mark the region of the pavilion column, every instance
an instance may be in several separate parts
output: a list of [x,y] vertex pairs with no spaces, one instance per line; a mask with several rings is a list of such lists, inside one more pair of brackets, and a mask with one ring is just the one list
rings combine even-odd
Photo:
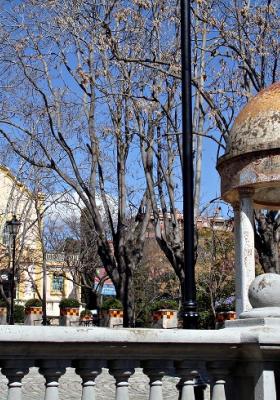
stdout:
[[252,188],[241,188],[239,191],[239,204],[233,204],[234,212],[235,240],[235,268],[236,300],[236,311],[238,316],[243,312],[251,309],[252,308],[249,302],[248,295],[248,290],[251,283],[255,277],[255,256],[254,233],[254,214],[252,196],[254,192]]

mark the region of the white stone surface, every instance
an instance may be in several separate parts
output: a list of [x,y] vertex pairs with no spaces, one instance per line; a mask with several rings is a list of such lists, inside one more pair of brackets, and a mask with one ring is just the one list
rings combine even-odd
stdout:
[[254,236],[254,221],[253,208],[250,189],[240,191],[240,210],[236,209],[235,212],[235,227],[236,231],[235,236],[236,244],[235,248],[236,256],[236,262],[235,266],[236,276],[236,311],[238,317],[242,312],[252,309],[248,296],[248,290],[251,283],[255,277],[255,259]]
[[273,273],[266,273],[258,276],[254,279],[249,288],[249,299],[251,304],[253,308],[270,307],[279,307],[279,313],[280,311],[280,275]]
[[262,369],[258,375],[258,379],[256,380],[255,391],[255,400],[277,400],[276,392],[275,379],[274,371]]

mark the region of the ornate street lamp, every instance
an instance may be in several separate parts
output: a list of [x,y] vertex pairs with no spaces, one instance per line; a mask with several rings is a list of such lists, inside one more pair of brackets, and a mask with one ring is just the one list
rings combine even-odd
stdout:
[[183,169],[182,173],[183,181],[183,202],[184,224],[184,272],[185,278],[184,289],[183,308],[182,312],[184,329],[196,329],[198,317],[197,310],[195,281],[194,266],[194,217],[193,194],[193,150],[192,145],[193,141],[192,128],[192,103],[191,80],[191,0],[181,0],[181,48],[182,70],[182,139],[183,161]]
[[14,214],[11,220],[6,222],[6,227],[9,234],[12,239],[12,271],[10,277],[10,297],[11,301],[9,317],[9,322],[8,320],[9,325],[14,325],[14,302],[15,280],[15,259],[16,241],[16,237],[19,231],[21,224],[21,222],[17,219],[15,215]]

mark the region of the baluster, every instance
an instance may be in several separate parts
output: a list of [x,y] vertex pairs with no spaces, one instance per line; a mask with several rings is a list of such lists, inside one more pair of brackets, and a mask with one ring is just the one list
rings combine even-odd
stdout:
[[29,360],[26,361],[22,360],[7,360],[2,363],[2,368],[1,372],[7,377],[8,381],[8,395],[7,400],[22,400],[22,384],[21,382],[23,377],[29,372],[29,368],[33,363]]
[[180,381],[178,385],[179,395],[179,400],[195,400],[195,378],[199,376],[198,370],[201,369],[201,364],[198,362],[193,362],[181,361],[175,363],[176,371],[177,375],[180,377]]
[[213,379],[212,386],[212,400],[226,400],[226,394],[225,387],[226,381],[225,379],[228,374],[228,367],[227,363],[215,362],[211,362],[207,364],[207,368],[209,372]]
[[75,371],[82,379],[82,396],[81,400],[96,400],[95,393],[95,384],[96,386],[95,380],[98,375],[102,372],[102,367],[105,367],[105,362],[98,360],[78,360],[73,362],[73,366],[76,367]]
[[58,390],[59,384],[58,382],[60,377],[64,374],[66,370],[67,362],[60,360],[59,361],[53,360],[42,360],[38,362],[39,369],[39,373],[43,375],[46,381],[45,386],[46,387],[44,400],[59,400],[59,392]]
[[135,372],[134,367],[133,369],[135,362],[134,364],[132,360],[114,360],[109,362],[109,373],[115,378],[116,382],[116,400],[129,400],[129,396],[128,387],[129,386],[128,381],[129,377]]
[[149,360],[151,361],[147,361],[143,362],[143,372],[149,377],[150,381],[150,389],[149,400],[163,400],[162,383],[162,379],[165,374],[172,368],[172,362],[160,360]]

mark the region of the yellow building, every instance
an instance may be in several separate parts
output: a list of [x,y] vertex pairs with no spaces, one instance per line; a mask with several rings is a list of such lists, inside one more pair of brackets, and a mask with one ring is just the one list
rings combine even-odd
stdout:
[[7,229],[6,222],[12,219],[13,214],[21,223],[20,229],[16,239],[16,304],[24,304],[29,298],[43,298],[44,264],[43,260],[45,259],[46,271],[45,277],[47,308],[47,315],[52,316],[59,316],[59,303],[62,298],[66,297],[79,296],[79,292],[71,279],[71,269],[68,268],[65,262],[65,255],[54,255],[46,254],[43,258],[43,231],[42,233],[43,221],[44,195],[41,193],[35,193],[31,191],[14,176],[8,168],[0,165],[0,271],[1,279],[4,291],[7,297],[10,297],[9,288],[9,273],[11,270],[11,241]]

